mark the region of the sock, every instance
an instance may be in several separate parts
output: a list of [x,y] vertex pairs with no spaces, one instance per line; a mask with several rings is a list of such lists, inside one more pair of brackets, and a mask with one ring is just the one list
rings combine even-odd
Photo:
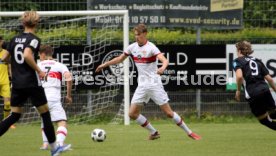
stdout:
[[185,131],[188,135],[192,133],[192,132],[188,127],[183,121],[179,115],[175,112],[174,111],[173,117],[173,121],[181,128]]
[[50,144],[55,143],[56,138],[55,133],[55,131],[53,125],[51,121],[51,119],[49,111],[46,112],[41,114],[42,119],[43,123],[44,131],[48,141]]
[[57,144],[61,145],[59,146],[63,146],[63,145],[67,135],[67,131],[66,127],[62,126],[59,126],[57,129],[57,136],[56,134],[57,141],[56,139]]
[[272,120],[268,115],[266,118],[259,120],[261,124],[262,124],[274,130],[276,130],[276,122]]
[[7,118],[10,114],[11,112],[10,105],[10,101],[9,101],[5,103],[4,104],[4,108],[3,115],[3,119]]
[[274,111],[273,113],[269,114],[269,116],[271,119],[276,120],[276,112]]
[[157,130],[150,124],[151,123],[147,121],[147,120],[143,115],[139,114],[138,118],[136,120],[137,123],[143,127],[150,131],[151,134],[154,134]]
[[2,136],[9,128],[9,127],[15,123],[20,119],[21,113],[18,113],[12,112],[9,116],[0,123],[0,136]]
[[42,127],[41,132],[42,136],[43,144],[48,144],[48,141],[43,128]]

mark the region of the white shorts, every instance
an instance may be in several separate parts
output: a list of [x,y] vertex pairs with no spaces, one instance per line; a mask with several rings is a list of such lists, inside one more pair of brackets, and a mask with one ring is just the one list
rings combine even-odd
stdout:
[[66,121],[67,119],[65,111],[62,106],[61,102],[59,101],[48,101],[49,111],[50,111],[51,119],[53,122],[58,121],[64,120]]
[[164,89],[163,85],[158,85],[154,86],[138,86],[136,89],[131,101],[131,104],[139,104],[148,103],[151,98],[157,105],[162,105],[168,103],[169,99],[167,94]]

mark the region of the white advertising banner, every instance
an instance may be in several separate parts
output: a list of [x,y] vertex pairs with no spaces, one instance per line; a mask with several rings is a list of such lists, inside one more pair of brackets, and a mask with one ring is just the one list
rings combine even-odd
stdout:
[[[270,74],[275,82],[276,82],[276,44],[252,44],[252,49],[254,50],[254,54],[253,52],[252,56],[262,60],[262,61],[264,64],[268,69]],[[226,46],[227,66],[227,80],[228,80],[226,88],[228,90],[232,90],[236,89],[236,78],[233,70],[232,63],[235,58],[237,58],[237,54],[235,45],[233,44],[229,44],[227,45]]]

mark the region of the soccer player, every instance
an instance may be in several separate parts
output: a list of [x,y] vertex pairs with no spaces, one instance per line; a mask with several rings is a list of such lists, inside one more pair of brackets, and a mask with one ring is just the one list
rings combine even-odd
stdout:
[[256,117],[260,123],[276,131],[276,107],[275,102],[272,96],[268,84],[265,82],[267,81],[275,93],[276,91],[276,87],[273,80],[269,74],[269,72],[261,60],[254,57],[250,56],[253,52],[252,47],[250,42],[246,41],[242,41],[237,43],[236,44],[236,48],[238,57],[233,62],[233,67],[235,71],[236,76],[237,88],[235,98],[238,101],[240,101],[241,87],[243,87],[245,93],[245,97],[248,102],[252,112]]
[[44,90],[41,83],[40,78],[44,78],[46,75],[37,65],[34,57],[38,56],[38,52],[40,45],[40,40],[35,34],[36,27],[40,19],[38,14],[34,11],[27,11],[22,14],[21,21],[24,27],[24,32],[12,38],[7,49],[9,51],[4,53],[4,56],[2,56],[1,61],[11,59],[12,79],[11,107],[11,114],[5,119],[0,123],[0,137],[9,129],[9,127],[13,124],[19,120],[23,112],[23,108],[24,104],[28,98],[31,98],[32,103],[37,109],[41,116],[44,126],[44,130],[51,147],[51,156],[58,156],[63,150],[63,146],[56,145],[55,139],[56,141],[55,131],[51,119]]
[[[4,100],[4,106],[3,119],[4,119],[9,115],[11,110],[10,107],[10,83],[9,79],[10,71],[10,65],[6,62],[0,60],[0,96],[2,96]],[[3,47],[4,41],[2,36],[0,36],[0,59],[6,51]],[[12,124],[10,128],[15,128],[14,124],[13,126]]]
[[[156,46],[152,43],[147,40],[147,27],[143,24],[138,24],[134,29],[134,33],[136,41],[132,44],[128,46],[125,52],[119,56],[109,61],[104,63],[97,67],[96,72],[98,72],[103,69],[111,65],[117,64],[123,62],[128,56],[132,57],[135,63],[138,70],[138,85],[132,98],[129,113],[130,118],[137,121],[136,122],[140,125],[145,128],[150,132],[149,140],[159,139],[160,135],[159,133],[151,124],[140,112],[143,103],[147,103],[151,99],[158,105],[159,105],[162,111],[170,118],[172,118],[175,123],[186,132],[188,136],[195,140],[199,140],[202,138],[195,133],[192,132],[177,113],[172,110],[168,102],[169,100],[168,96],[163,87],[160,74],[162,74],[168,65],[168,61]],[[162,62],[162,66],[158,69],[157,63],[157,59]]]
[[[56,138],[57,138],[56,142],[61,146],[63,146],[67,135],[67,123],[66,125],[67,118],[64,110],[61,103],[61,87],[62,77],[65,77],[64,78],[67,83],[67,94],[65,98],[65,102],[70,105],[72,102],[71,92],[72,88],[72,79],[71,74],[68,69],[65,65],[54,60],[52,56],[53,54],[53,50],[51,46],[47,45],[42,45],[39,51],[40,61],[42,61],[38,63],[38,65],[41,70],[46,73],[47,77],[47,81],[42,82],[42,85],[44,89],[48,103],[50,113],[52,121],[56,123],[58,127],[56,133]],[[47,138],[43,129],[43,124],[42,126],[42,134],[43,144],[40,149],[44,150],[48,149],[48,142]],[[68,143],[67,147],[68,149],[72,146]]]

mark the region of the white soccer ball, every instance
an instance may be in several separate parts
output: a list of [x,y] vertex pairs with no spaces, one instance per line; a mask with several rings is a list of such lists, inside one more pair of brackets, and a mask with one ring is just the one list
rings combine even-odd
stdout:
[[98,142],[103,142],[106,138],[106,132],[102,129],[96,128],[98,129],[94,129],[91,133],[91,137],[93,141]]

